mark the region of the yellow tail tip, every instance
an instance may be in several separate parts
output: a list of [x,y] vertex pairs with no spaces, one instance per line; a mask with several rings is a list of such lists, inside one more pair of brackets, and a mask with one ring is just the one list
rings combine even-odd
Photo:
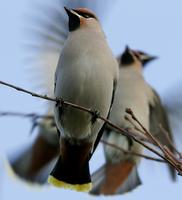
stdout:
[[67,189],[75,190],[79,192],[89,192],[92,188],[92,183],[90,182],[91,183],[79,184],[72,184],[61,181],[50,175],[48,178],[48,183],[49,183],[55,186],[56,187],[61,187]]

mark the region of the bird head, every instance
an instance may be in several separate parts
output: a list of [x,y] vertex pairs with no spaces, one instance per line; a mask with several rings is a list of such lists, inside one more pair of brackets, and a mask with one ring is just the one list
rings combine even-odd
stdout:
[[133,50],[131,49],[127,46],[126,46],[125,50],[121,56],[120,59],[120,65],[123,66],[128,66],[136,64],[142,66],[140,67],[145,67],[146,65],[147,64],[151,61],[157,59],[157,57],[156,56],[152,56],[142,51],[137,50]]
[[99,22],[98,23],[98,18],[96,16],[93,12],[86,8],[69,9],[65,7],[64,7],[66,11],[69,18],[69,31],[71,32],[76,30],[82,27],[91,27],[98,26]]

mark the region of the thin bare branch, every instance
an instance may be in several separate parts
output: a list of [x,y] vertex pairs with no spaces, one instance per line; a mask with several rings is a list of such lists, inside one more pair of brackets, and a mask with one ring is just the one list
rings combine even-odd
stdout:
[[145,136],[145,132],[134,124],[134,123],[126,114],[124,117],[125,120],[129,122],[129,123],[133,125],[133,128],[141,133],[143,133]]
[[38,119],[41,118],[51,119],[54,117],[51,115],[42,115],[35,113],[27,113],[15,112],[11,112],[5,111],[7,112],[0,111],[0,117],[4,117],[6,116],[13,117],[17,117],[30,118],[34,118]]
[[114,144],[108,142],[102,139],[101,138],[101,142],[104,144],[112,147],[119,150],[125,154],[126,154],[139,157],[145,158],[145,159],[154,161],[158,162],[167,163],[165,160],[156,158],[143,154],[137,153],[133,151],[128,151]]
[[[153,148],[143,142],[143,140],[146,140],[146,138],[141,136],[141,134],[135,133],[124,129],[114,124],[109,120],[99,115],[97,115],[97,118],[100,119],[105,122],[111,127],[115,129],[117,133],[127,136],[129,136],[135,141],[154,153],[167,162],[171,165],[178,171],[179,175],[181,175],[182,173],[182,162],[178,159],[173,154],[174,153],[170,152],[162,145],[160,143],[153,135],[146,130],[146,129],[135,116],[132,111],[131,109],[127,109],[126,112],[131,115],[132,119],[136,121],[140,126],[145,133],[145,136],[147,136],[148,141],[152,141],[163,153],[163,154],[159,152]],[[49,97],[46,95],[40,95],[30,91],[24,89],[2,81],[0,81],[0,84],[10,87],[14,89],[28,94],[32,96],[44,99],[50,101],[52,101],[59,105],[67,105],[73,108],[77,109],[90,113],[91,115],[95,115],[95,111],[92,110],[92,109],[77,105],[63,100],[62,98],[58,99],[50,97]],[[173,155],[169,154],[172,153],[172,154]]]
[[[13,112],[0,112],[0,117],[8,116],[11,117],[19,117],[35,119],[35,118],[37,119],[41,118],[46,119],[53,119],[53,115],[42,115],[35,113],[29,113]],[[161,159],[156,158],[148,156],[148,155],[141,154],[131,151],[124,150],[123,148],[119,147],[118,146],[107,142],[108,141],[101,140],[101,142],[112,147],[117,149],[125,153],[126,154],[142,157],[146,159],[152,160],[160,162],[162,162],[166,163],[167,162]]]
[[[164,156],[160,153],[158,152],[159,154],[158,155],[165,160],[178,171],[179,175],[181,175],[182,173],[182,161],[177,158],[176,157],[174,153],[172,152],[171,151],[168,147],[163,145],[148,131],[141,123],[134,114],[130,108],[127,108],[126,111],[126,113],[130,114],[133,120],[136,121],[145,132],[145,135],[149,137],[158,148],[163,152]],[[152,152],[154,149],[152,150],[151,148]],[[139,140],[138,142],[140,142]]]
[[[57,99],[55,98],[49,97],[46,95],[41,95],[19,87],[13,85],[5,82],[4,81],[0,81],[0,84],[2,84],[9,87],[14,89],[25,93],[38,98],[44,99],[48,101],[52,101],[56,103],[57,104],[70,106],[70,107],[84,111],[89,113],[93,115],[96,112],[89,108],[86,108],[82,106],[65,101],[61,98]],[[132,132],[130,132],[118,126],[113,124],[110,120],[106,119],[103,117],[98,115],[97,118],[102,120],[107,123],[112,127],[119,131],[119,132],[123,132],[121,133],[126,136],[131,135],[129,136],[135,137],[144,141],[148,140],[148,139],[144,137],[139,135],[139,134]]]
[[163,124],[159,124],[159,128],[161,131],[161,132],[168,142],[173,150],[177,153],[180,159],[182,159],[182,154],[177,150],[172,141],[170,137],[169,138],[169,133],[166,131],[162,125]]

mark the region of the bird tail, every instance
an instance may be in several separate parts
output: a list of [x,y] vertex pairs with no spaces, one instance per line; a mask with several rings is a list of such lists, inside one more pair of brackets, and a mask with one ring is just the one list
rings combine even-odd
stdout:
[[15,173],[16,174],[20,177],[28,181],[33,182],[41,183],[45,183],[50,171],[46,169],[49,168],[49,165],[54,158],[58,155],[59,146],[58,143],[54,144],[47,141],[45,137],[40,134],[35,139],[35,141],[21,151],[21,153],[15,158],[9,158],[9,161],[12,168]]
[[57,187],[61,187],[78,191],[88,191],[91,189],[92,183],[91,185],[91,180],[89,168],[89,154],[92,147],[93,146],[89,143],[75,144],[71,144],[68,140],[62,139],[61,142],[61,153],[57,162],[48,179],[48,182]]
[[141,183],[137,170],[136,166],[134,163],[127,161],[123,161],[123,162],[116,164],[110,164],[108,163],[104,165],[95,172],[92,176],[93,187],[91,191],[90,190],[90,194],[97,195],[103,194],[106,195],[122,194],[130,191],[134,189],[141,184]]

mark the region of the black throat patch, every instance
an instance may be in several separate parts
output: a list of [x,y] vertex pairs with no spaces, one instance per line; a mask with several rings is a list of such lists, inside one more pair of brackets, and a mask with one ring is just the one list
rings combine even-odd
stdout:
[[70,32],[75,30],[79,28],[80,26],[80,20],[79,16],[70,10],[65,7],[65,9],[69,18],[69,24],[68,22],[69,30]]

